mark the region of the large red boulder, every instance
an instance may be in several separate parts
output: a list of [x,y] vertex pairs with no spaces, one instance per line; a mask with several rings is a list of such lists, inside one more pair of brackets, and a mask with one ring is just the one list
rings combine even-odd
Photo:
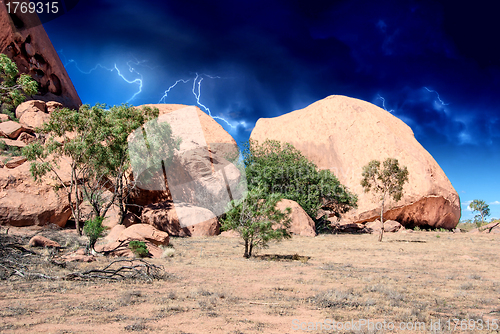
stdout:
[[[175,152],[172,162],[165,169],[165,178],[160,164],[156,163],[155,177],[148,174],[152,169],[140,171],[143,160],[138,158],[139,172],[135,165],[133,175],[138,189],[129,198],[129,203],[136,204],[134,213],[141,214],[139,207],[147,207],[148,214],[144,217],[161,228],[158,224],[159,218],[154,218],[153,210],[165,210],[165,207],[148,207],[148,205],[161,203],[172,200],[179,204],[188,202],[190,212],[196,210],[196,215],[201,214],[203,208],[208,212],[212,212],[211,217],[222,214],[231,196],[237,197],[236,189],[241,177],[241,173],[231,161],[238,157],[237,145],[233,138],[211,117],[196,107],[188,107],[181,105],[146,105],[158,108],[160,112],[158,122],[166,121],[171,127],[173,136],[182,139],[179,150]],[[186,223],[185,226],[193,226],[190,230],[191,235],[217,233],[215,221],[209,223],[210,227],[203,223],[207,220]],[[146,148],[145,144],[141,144],[143,132],[138,131],[130,135],[129,140],[139,145],[137,149],[131,149],[131,156],[136,152],[143,152]],[[176,235],[183,232],[179,230],[174,232],[169,228],[169,233]],[[155,215],[161,216],[167,213],[162,212]],[[149,131],[145,124],[146,135]],[[173,229],[180,229],[179,225]]]
[[40,183],[35,182],[30,172],[30,163],[26,162],[14,169],[0,168],[0,225],[24,226],[39,225],[45,225],[51,223],[64,227],[67,221],[71,215],[71,211],[66,196],[62,195],[62,191],[56,192],[54,187],[55,183],[49,178],[44,178]]
[[371,193],[365,193],[360,184],[363,166],[374,159],[382,161],[388,158],[395,158],[399,160],[400,165],[407,166],[409,173],[409,182],[404,187],[404,197],[398,202],[388,201],[383,218],[397,221],[406,226],[428,226],[436,228],[454,228],[458,223],[461,213],[460,201],[457,193],[443,171],[434,159],[415,138],[411,128],[392,114],[370,103],[356,99],[343,96],[330,96],[307,107],[275,118],[262,118],[258,120],[250,138],[259,142],[271,139],[292,144],[321,169],[330,169],[337,177],[341,183],[358,195],[358,208],[343,215],[343,220],[354,223],[362,223],[375,220],[380,214],[379,203],[374,201]]
[[142,223],[151,225],[160,230],[168,233],[169,235],[182,237],[189,236],[212,236],[220,234],[220,224],[214,214],[207,209],[193,206],[185,203],[178,203],[176,206],[182,208],[181,215],[188,215],[193,219],[199,223],[187,226],[181,226],[182,216],[179,221],[178,211],[171,200],[159,203],[151,204],[145,207],[142,213],[141,219]]
[[143,241],[147,241],[154,244],[158,246],[162,245],[166,246],[169,242],[169,237],[168,233],[158,230],[152,226],[147,224],[134,224],[122,231],[116,241],[127,241],[134,240]]
[[26,132],[32,132],[32,130],[28,127],[26,127],[21,124],[17,122],[11,121],[8,121],[0,123],[0,137],[8,138],[12,139],[16,139],[21,133]]
[[150,225],[144,224],[134,224],[127,228],[123,225],[117,225],[112,229],[106,238],[107,244],[99,244],[95,246],[96,251],[101,252],[108,252],[109,255],[114,256],[134,257],[135,255],[129,247],[129,243],[134,240],[141,241],[145,243],[150,256],[154,258],[160,258],[164,252],[159,246],[167,246],[169,243],[169,237],[168,233],[160,231]]
[[47,109],[46,102],[39,100],[29,100],[18,105],[15,112],[16,118],[20,119],[23,115],[24,114],[28,112],[38,112],[43,113],[47,112]]
[[295,235],[308,236],[316,236],[315,225],[314,221],[311,218],[305,211],[297,202],[290,200],[286,199],[282,199],[276,206],[280,211],[285,212],[286,208],[290,208],[291,210],[289,217],[291,220],[291,224],[289,228],[289,232]]

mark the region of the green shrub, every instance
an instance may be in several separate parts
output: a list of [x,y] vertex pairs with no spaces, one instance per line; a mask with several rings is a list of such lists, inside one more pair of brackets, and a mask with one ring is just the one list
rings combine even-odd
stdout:
[[339,182],[335,175],[330,170],[319,170],[315,164],[307,159],[302,153],[291,144],[270,140],[260,143],[251,140],[244,145],[243,156],[249,191],[257,188],[265,194],[280,194],[283,198],[295,201],[305,210],[310,217],[315,218],[319,209],[323,206],[329,206],[339,215],[356,206],[357,196],[351,192]]
[[19,72],[15,63],[5,54],[0,54],[0,100],[1,112],[9,115],[11,118],[15,119],[15,116],[13,112],[18,105],[26,100],[25,95],[35,95],[38,91],[38,83],[26,74],[19,75]]
[[98,238],[102,237],[102,233],[103,233],[105,229],[102,224],[104,217],[99,216],[92,219],[88,220],[85,224],[83,229],[85,234],[86,234],[89,239],[89,247],[90,249],[94,249],[95,243],[97,242]]
[[149,252],[146,245],[144,241],[133,240],[129,242],[129,247],[136,256],[143,257],[147,257],[149,254]]
[[17,156],[21,154],[21,149],[19,147],[13,146],[9,146],[8,149],[8,153],[13,156]]

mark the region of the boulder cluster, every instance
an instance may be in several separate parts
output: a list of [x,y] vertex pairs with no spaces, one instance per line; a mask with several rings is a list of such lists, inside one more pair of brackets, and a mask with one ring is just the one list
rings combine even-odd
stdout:
[[[436,162],[415,139],[410,128],[384,110],[365,102],[341,96],[333,96],[320,101],[304,109],[271,119],[260,119],[251,135],[252,139],[260,142],[268,138],[291,143],[320,168],[332,170],[342,183],[359,196],[358,207],[339,217],[331,208],[323,208],[315,218],[326,217],[328,223],[336,233],[380,233],[382,227],[387,232],[405,232],[407,227],[455,228],[461,214],[458,195]],[[118,256],[133,255],[127,245],[132,240],[144,241],[150,254],[155,257],[160,257],[171,236],[182,237],[214,236],[220,234],[220,223],[215,213],[196,202],[200,192],[216,201],[226,189],[213,182],[213,171],[226,168],[226,184],[236,184],[241,178],[240,172],[218,153],[236,149],[236,141],[212,118],[196,107],[196,113],[207,148],[199,150],[194,141],[186,140],[181,145],[181,152],[197,152],[189,158],[175,156],[173,162],[173,178],[167,178],[157,190],[139,189],[130,197],[130,203],[135,204],[120,225],[117,209],[109,209],[104,224],[110,230],[104,242],[97,243],[96,250]],[[54,192],[54,184],[48,178],[36,184],[30,175],[29,166],[22,157],[12,157],[0,171],[0,223],[17,226],[54,224],[63,227],[72,216],[68,201]],[[362,166],[373,159],[381,159],[395,157],[410,170],[410,181],[405,187],[405,194],[400,202],[387,204],[384,225],[378,220],[379,204],[362,191],[359,185]],[[17,122],[6,119],[0,126],[0,135],[7,146],[23,147],[39,137],[34,128],[43,124],[55,109],[63,106],[59,103],[35,100],[22,103],[16,110]],[[304,236],[316,236],[315,222],[296,202],[285,199],[278,203],[279,210],[291,209],[291,234]],[[181,189],[186,202],[173,201],[168,184],[187,184],[191,180],[197,180],[196,192],[191,188]],[[193,124],[177,118],[173,129],[174,135],[190,134]],[[148,105],[160,109],[160,117],[187,107],[182,105]],[[200,223],[186,226],[180,222],[187,216]],[[71,259],[89,260],[83,254],[71,254]],[[81,209],[84,214],[91,211],[84,202]],[[42,245],[45,241],[35,240],[33,245]],[[62,176],[67,165],[60,168]],[[235,236],[226,232],[225,236]]]
[[[251,135],[252,140],[259,142],[271,139],[292,144],[321,169],[330,169],[343,185],[359,197],[357,208],[340,216],[333,208],[322,208],[316,217],[310,217],[296,202],[285,199],[278,203],[279,210],[291,209],[291,234],[305,236],[316,236],[315,220],[322,219],[336,232],[359,233],[401,232],[409,227],[442,228],[453,229],[460,219],[460,201],[457,193],[436,161],[416,140],[412,131],[406,124],[386,111],[370,103],[342,96],[330,96],[307,107],[275,118],[259,119]],[[160,257],[164,251],[160,248],[168,245],[170,236],[183,237],[214,236],[221,234],[218,216],[228,194],[243,177],[227,156],[238,155],[236,141],[212,118],[195,106],[194,119],[186,120],[186,115],[174,116],[175,112],[187,106],[160,104],[147,106],[159,108],[161,117],[168,117],[175,136],[189,139],[181,142],[181,153],[174,156],[167,178],[151,187],[141,187],[128,198],[132,208],[120,224],[117,209],[108,210],[104,224],[110,230],[104,242],[98,243],[95,250],[121,256],[133,255],[127,245],[132,240],[144,241],[151,256]],[[81,101],[36,14],[9,14],[3,7],[0,11],[0,50],[15,62],[20,72],[31,75],[39,84],[40,95],[18,106],[15,113],[16,121],[0,113],[0,143],[3,153],[0,157],[0,225],[22,226],[54,224],[64,228],[71,217],[70,204],[65,196],[61,196],[56,192],[57,184],[48,176],[36,183],[30,173],[30,165],[18,150],[35,141],[45,139],[35,130],[46,122],[54,110],[62,107],[79,108]],[[386,203],[385,221],[383,225],[379,220],[379,203],[369,194],[363,192],[360,185],[362,167],[374,159],[382,161],[387,158],[395,158],[409,170],[409,183],[405,185],[403,198],[399,202]],[[29,241],[32,246],[59,247],[57,243],[38,236]],[[78,251],[67,255],[69,261],[92,261],[92,257]],[[64,183],[71,176],[68,162],[61,161],[59,173]],[[499,226],[491,227],[474,233],[498,233]],[[83,213],[90,213],[90,209],[84,202],[81,208]],[[202,127],[196,131],[192,130],[197,122]],[[223,232],[224,236],[235,236],[230,232]],[[197,224],[182,224],[189,220]],[[134,178],[130,171],[130,181]]]
[[[18,122],[11,120],[8,115],[0,114],[0,142],[3,142],[4,147],[15,147],[21,149],[35,140],[37,135],[34,130],[49,119],[51,112],[58,108],[62,108],[62,104],[55,102],[46,102],[38,100],[33,100],[22,103],[16,110],[16,118],[20,120]],[[23,164],[26,160],[23,156],[4,157],[1,158],[0,167],[15,168]]]

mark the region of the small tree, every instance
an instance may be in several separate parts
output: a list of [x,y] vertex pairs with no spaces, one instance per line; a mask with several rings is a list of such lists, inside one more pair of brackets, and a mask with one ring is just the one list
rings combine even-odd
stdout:
[[19,72],[15,63],[4,54],[0,54],[0,102],[2,106],[2,112],[8,114],[11,118],[15,118],[14,110],[20,103],[24,102],[26,98],[25,95],[33,95],[37,93],[38,89],[38,83],[27,74],[23,74],[19,76]]
[[469,208],[474,212],[478,212],[474,219],[478,228],[482,225],[484,224],[485,220],[486,217],[490,215],[490,210],[488,204],[483,200],[479,200],[475,199],[469,204]]
[[222,220],[222,228],[225,230],[234,230],[240,234],[244,241],[245,248],[244,253],[244,258],[250,258],[254,248],[264,248],[268,246],[269,241],[273,240],[280,241],[291,236],[287,229],[290,227],[290,217],[289,219],[290,208],[283,212],[276,208],[276,204],[283,198],[280,194],[265,194],[260,187],[248,192],[248,196],[240,203],[230,202],[230,209]]
[[373,160],[363,167],[361,186],[362,185],[365,193],[366,192],[372,191],[380,195],[379,199],[381,203],[380,219],[382,224],[381,232],[379,237],[379,241],[382,241],[384,229],[383,224],[383,215],[385,202],[390,196],[397,202],[402,198],[404,185],[408,180],[408,171],[406,166],[400,167],[397,159],[389,158],[383,162],[382,168],[379,160]]

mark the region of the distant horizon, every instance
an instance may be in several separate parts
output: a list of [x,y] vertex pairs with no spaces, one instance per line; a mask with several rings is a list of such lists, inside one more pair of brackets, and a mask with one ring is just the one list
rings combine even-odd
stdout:
[[500,217],[500,180],[498,176],[500,129],[500,47],[493,42],[500,25],[495,18],[494,6],[461,7],[446,1],[398,2],[338,1],[322,4],[271,1],[233,2],[225,0],[211,4],[201,1],[186,3],[178,1],[137,3],[129,0],[112,0],[106,1],[91,0],[78,3],[70,12],[43,24],[83,103],[94,104],[98,102],[114,105],[128,102],[134,105],[165,103],[195,105],[208,112],[240,143],[248,139],[257,119],[264,117],[275,117],[307,106],[330,95],[342,95],[370,102],[388,111],[411,127],[416,138],[440,165],[460,197],[463,220],[474,218],[467,205],[474,199],[481,199],[490,204],[491,215],[488,219]]

